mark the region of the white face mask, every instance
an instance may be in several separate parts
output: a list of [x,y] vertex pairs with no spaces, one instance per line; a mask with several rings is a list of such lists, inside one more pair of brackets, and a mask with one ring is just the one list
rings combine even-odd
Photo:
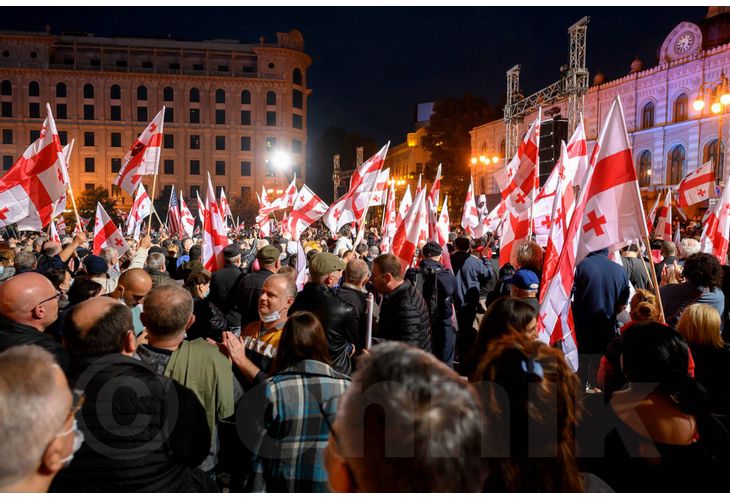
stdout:
[[60,437],[65,436],[73,432],[74,434],[74,438],[72,450],[70,454],[62,460],[63,467],[66,467],[70,464],[74,457],[75,453],[79,450],[83,443],[85,438],[83,433],[78,427],[78,421],[74,417],[74,422],[72,428],[65,432],[56,435],[56,437]]
[[282,311],[286,308],[286,303],[281,309],[273,312],[267,315],[261,315],[260,313],[261,321],[264,323],[269,323],[279,321],[281,318]]

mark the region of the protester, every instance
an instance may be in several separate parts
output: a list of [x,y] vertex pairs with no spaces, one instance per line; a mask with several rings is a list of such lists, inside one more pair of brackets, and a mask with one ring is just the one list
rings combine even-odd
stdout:
[[661,276],[663,271],[666,267],[673,266],[678,260],[676,255],[677,251],[676,245],[670,241],[663,241],[661,245],[660,256],[661,254],[662,259],[659,263],[655,264],[655,271],[657,276]]
[[116,299],[121,303],[129,307],[132,312],[135,335],[138,335],[143,331],[143,326],[140,319],[140,315],[143,308],[142,304],[146,295],[152,288],[152,280],[148,273],[142,269],[134,268],[126,271],[120,276],[116,289],[108,296]]
[[263,284],[268,277],[277,272],[281,267],[280,256],[282,251],[279,247],[272,245],[264,245],[257,253],[256,259],[261,269],[250,272],[241,279],[238,294],[238,310],[241,316],[240,323],[243,326],[259,319],[258,312],[258,301]]
[[165,255],[155,252],[148,255],[144,269],[149,274],[152,281],[152,288],[154,289],[158,287],[175,283],[167,271]]
[[224,267],[218,270],[213,273],[210,285],[210,301],[218,307],[223,313],[230,329],[235,333],[239,333],[242,326],[241,321],[241,314],[238,310],[239,303],[239,299],[238,295],[240,282],[242,275],[240,267],[241,265],[241,247],[235,243],[224,247],[223,252]]
[[701,247],[700,242],[693,238],[683,238],[680,243],[681,250],[680,254],[681,258],[677,262],[679,266],[684,267],[685,262],[688,257],[697,253],[701,251]]
[[630,244],[622,250],[621,255],[622,265],[626,271],[630,282],[635,289],[653,289],[653,284],[651,274],[648,266],[653,264],[645,261],[640,255],[639,248],[636,244]]
[[537,298],[540,286],[540,279],[536,273],[529,268],[525,267],[519,269],[512,275],[505,278],[504,283],[509,284],[511,296],[520,298],[531,305],[535,309],[536,315],[539,311],[540,306]]
[[[189,261],[190,259],[189,253],[194,244],[193,240],[190,238],[184,238],[182,241],[182,250],[181,255],[177,258],[176,263],[176,270],[180,268],[184,263]],[[181,279],[181,277],[177,276],[178,279]]]
[[225,317],[218,307],[209,300],[210,284],[210,275],[202,272],[196,272],[189,275],[185,281],[185,288],[191,296],[194,304],[193,308],[194,322],[187,328],[187,339],[190,340],[210,338],[220,342],[222,339],[222,333],[228,330],[229,326]]
[[11,347],[0,354],[0,457],[0,492],[45,493],[57,473],[71,462],[83,441],[83,435],[78,429],[76,414],[83,401],[78,394],[71,394],[65,375],[50,353],[38,346],[27,345]]
[[205,273],[210,274],[205,268],[202,261],[203,255],[203,251],[201,245],[194,245],[189,249],[188,259],[181,264],[178,268],[176,274],[177,279],[185,282],[188,277],[193,273]]
[[344,271],[343,282],[337,293],[338,298],[349,304],[353,307],[355,320],[357,324],[357,337],[354,343],[358,351],[360,351],[365,348],[365,341],[367,326],[367,291],[365,286],[370,276],[370,269],[365,260],[357,259],[353,259],[348,262]]
[[420,349],[398,342],[390,342],[373,347],[371,355],[363,358],[362,365],[354,374],[352,383],[341,399],[323,406],[323,412],[331,426],[325,459],[330,488],[336,492],[370,492],[413,493],[482,492],[486,472],[482,455],[482,414],[476,394],[467,383],[436,358]]
[[15,254],[14,262],[15,274],[18,275],[28,272],[36,271],[37,262],[37,258],[34,254],[29,252],[22,251]]

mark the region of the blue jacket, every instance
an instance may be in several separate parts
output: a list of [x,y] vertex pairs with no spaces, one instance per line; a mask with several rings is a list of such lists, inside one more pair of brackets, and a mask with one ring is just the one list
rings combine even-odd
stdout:
[[480,289],[481,284],[489,280],[493,273],[491,263],[486,259],[481,259],[473,256],[466,252],[457,251],[451,257],[451,261],[452,267],[457,283],[455,299],[455,305],[458,310],[464,307],[476,307],[479,301]]

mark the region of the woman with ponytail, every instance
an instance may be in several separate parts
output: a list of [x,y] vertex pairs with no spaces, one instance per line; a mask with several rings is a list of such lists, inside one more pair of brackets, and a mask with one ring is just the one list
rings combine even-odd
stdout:
[[615,392],[609,403],[601,409],[593,409],[592,414],[578,434],[582,456],[603,457],[594,461],[592,470],[604,479],[617,491],[718,491],[726,487],[722,473],[730,451],[730,439],[726,428],[711,414],[705,390],[688,375],[689,350],[686,342],[675,330],[655,321],[631,325],[623,334],[620,364],[629,386],[625,389]]

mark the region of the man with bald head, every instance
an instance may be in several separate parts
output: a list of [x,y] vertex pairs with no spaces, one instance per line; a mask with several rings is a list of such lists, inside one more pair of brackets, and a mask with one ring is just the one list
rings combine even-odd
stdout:
[[58,363],[65,371],[68,367],[68,357],[61,345],[55,342],[50,334],[45,333],[46,329],[58,318],[58,301],[61,295],[47,278],[34,272],[17,275],[0,284],[0,352],[17,345],[38,345],[54,355]]
[[57,475],[50,488],[51,492],[190,492],[213,489],[206,478],[193,469],[205,459],[210,445],[210,435],[204,410],[194,393],[171,379],[155,374],[143,363],[134,357],[136,342],[129,308],[112,297],[95,297],[80,303],[69,313],[64,324],[64,341],[71,357],[70,382],[75,389],[85,393],[86,399],[78,425],[85,438],[71,465]]
[[146,296],[152,288],[152,280],[149,274],[143,269],[134,268],[126,271],[121,275],[116,288],[109,296],[116,299],[121,303],[129,307],[132,312],[134,325],[134,331],[137,336],[143,331],[144,327],[141,322],[140,315],[143,308],[142,304]]

